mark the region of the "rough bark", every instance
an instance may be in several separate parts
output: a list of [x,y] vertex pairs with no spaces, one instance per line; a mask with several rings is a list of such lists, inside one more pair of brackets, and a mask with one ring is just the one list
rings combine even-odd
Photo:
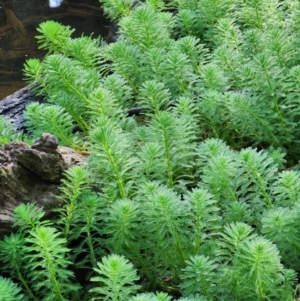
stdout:
[[25,131],[23,112],[27,104],[34,101],[41,102],[43,101],[43,97],[34,95],[31,90],[34,85],[30,85],[26,87],[3,99],[0,103],[0,114],[3,115],[14,124],[16,131]]
[[85,157],[77,153],[73,150],[67,147],[59,147],[57,138],[53,135],[49,134],[43,134],[41,138],[37,139],[32,147],[29,146],[23,142],[13,142],[4,146],[0,146],[0,239],[4,235],[12,231],[13,219],[13,212],[14,208],[22,203],[34,203],[44,209],[46,213],[50,213],[52,208],[59,206],[58,198],[60,182],[64,171],[69,167],[73,165],[83,165],[85,161]]

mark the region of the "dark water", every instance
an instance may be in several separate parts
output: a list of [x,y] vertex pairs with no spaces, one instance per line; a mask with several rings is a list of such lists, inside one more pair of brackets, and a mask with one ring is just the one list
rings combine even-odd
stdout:
[[109,23],[103,16],[103,11],[98,0],[64,0],[58,8],[50,8],[48,0],[9,0],[0,2],[0,100],[27,85],[22,81],[23,75],[22,70],[24,62],[29,58],[43,58],[45,53],[37,48],[37,44],[34,37],[38,34],[36,30],[40,23],[47,20],[54,20],[59,22],[64,25],[69,25],[76,30],[71,37],[77,37],[84,34],[89,36],[92,32],[94,37],[102,36],[104,38],[108,36],[109,27]]

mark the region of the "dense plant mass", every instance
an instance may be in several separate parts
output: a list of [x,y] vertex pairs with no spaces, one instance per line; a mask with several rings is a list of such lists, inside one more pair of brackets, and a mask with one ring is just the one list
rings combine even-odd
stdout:
[[[167,301],[177,299],[183,301],[237,301],[298,300],[298,274],[300,270],[300,174],[298,169],[300,129],[299,125],[300,113],[300,3],[296,0],[179,0],[175,1],[149,0],[142,2],[130,0],[105,0],[103,4],[107,15],[119,24],[118,42],[107,44],[100,38],[87,37],[71,38],[73,29],[52,21],[41,23],[37,39],[41,48],[48,50],[45,60],[29,59],[24,66],[26,81],[35,84],[35,92],[44,95],[47,101],[42,104],[32,103],[26,107],[25,115],[32,140],[44,132],[55,134],[63,145],[90,152],[86,166],[69,168],[62,184],[58,222],[45,221],[43,211],[34,205],[25,204],[15,209],[15,218],[19,231],[4,238],[0,243],[0,274],[0,300],[51,300]],[[1,116],[0,123],[0,142],[4,144],[19,137]],[[83,271],[87,279],[79,280],[78,273]]]

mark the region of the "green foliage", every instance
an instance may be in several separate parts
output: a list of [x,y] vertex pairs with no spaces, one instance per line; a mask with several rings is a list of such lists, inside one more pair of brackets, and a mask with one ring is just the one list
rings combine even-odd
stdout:
[[111,69],[118,75],[122,77],[127,81],[131,88],[131,89],[136,90],[136,86],[138,86],[144,80],[144,76],[141,67],[142,54],[141,51],[137,45],[132,44],[125,41],[119,41],[121,42],[114,43],[109,45],[106,53],[107,59],[112,61]]
[[217,203],[214,199],[213,195],[209,193],[204,189],[198,189],[191,190],[185,197],[186,201],[190,204],[191,208],[190,224],[193,230],[192,231],[194,238],[191,234],[193,248],[194,246],[193,254],[198,254],[201,247],[211,238],[216,235],[218,231],[220,226],[218,213],[219,209]]
[[[154,258],[155,270],[159,267],[173,270],[174,275],[177,276],[177,269],[183,266],[188,252],[186,236],[187,234],[188,213],[189,205],[186,201],[181,201],[178,195],[173,191],[163,186],[156,185],[155,190],[151,192],[149,191],[144,197],[145,201],[144,208],[144,217],[147,222],[144,226],[146,232],[147,225],[149,225],[148,233],[149,241],[152,244],[156,243],[155,248],[147,249],[144,251]],[[163,256],[158,256],[158,249],[162,252]],[[181,219],[177,219],[178,215],[183,217]]]
[[105,72],[106,68],[105,63],[104,65],[101,56],[101,52],[99,52],[99,46],[103,43],[101,39],[93,39],[89,37],[82,36],[82,37],[67,40],[64,46],[63,52],[65,55],[70,57],[81,63],[85,69],[91,69],[95,68],[101,71]]
[[72,166],[65,174],[65,179],[62,180],[63,186],[61,187],[62,195],[60,198],[65,203],[63,207],[59,209],[59,210],[62,215],[63,220],[62,222],[64,226],[64,236],[67,241],[69,234],[73,216],[76,209],[76,203],[80,195],[88,189],[88,177],[87,173],[85,169],[79,166]]
[[171,96],[169,92],[165,87],[163,83],[160,83],[153,80],[149,80],[149,81],[144,82],[140,89],[140,98],[139,105],[148,109],[146,110],[154,113],[158,113],[160,110],[167,109],[171,104]]
[[[42,69],[43,66],[41,61],[37,59],[28,59],[24,65],[24,70],[23,68],[24,75],[24,79],[27,83],[31,83],[35,81],[41,83]],[[32,89],[35,91],[36,91],[36,89]]]
[[274,298],[277,294],[278,286],[282,279],[282,275],[283,267],[280,262],[279,252],[274,244],[261,237],[257,237],[243,245],[238,256],[240,280],[247,279],[248,283],[251,285],[247,291],[245,287],[238,287],[238,290],[247,297],[254,296],[259,300],[265,300],[273,296]]
[[45,296],[50,300],[56,299],[61,301],[66,300],[69,293],[74,292],[80,287],[73,285],[71,280],[73,273],[67,269],[70,263],[66,256],[68,249],[64,247],[66,240],[59,237],[60,233],[59,234],[55,228],[41,226],[43,227],[36,227],[36,229],[29,231],[29,237],[25,238],[25,241],[30,245],[26,248],[28,253],[24,259],[27,261],[26,268],[30,272],[28,276],[31,280],[33,284],[33,289],[38,293]]
[[15,221],[14,226],[18,226],[22,230],[34,229],[39,226],[51,226],[52,224],[51,222],[47,220],[43,220],[45,213],[42,209],[42,208],[36,206],[35,204],[28,203],[26,204],[22,204],[18,206],[14,209],[14,219]]
[[41,209],[32,204],[22,204],[14,210],[15,225],[21,226],[18,234],[12,234],[1,242],[1,259],[5,263],[4,267],[10,268],[9,272],[21,282],[32,300],[38,300],[42,296],[43,300],[66,300],[67,296],[75,292],[79,287],[71,282],[69,278],[73,278],[73,273],[67,269],[70,263],[67,258],[68,249],[64,247],[66,240],[58,237],[60,234],[55,228],[51,227],[51,223],[46,220],[42,220],[44,213]]
[[105,233],[111,237],[107,242],[112,253],[119,254],[127,254],[127,256],[132,256],[131,252],[135,251],[130,248],[135,248],[134,244],[136,244],[138,240],[134,233],[137,232],[137,228],[139,227],[140,215],[141,214],[139,206],[135,202],[126,199],[122,199],[115,202],[109,209],[108,213],[107,226],[105,229]]
[[[89,105],[89,109],[91,117],[99,117],[99,116],[115,118],[117,119],[123,117],[124,115],[123,111],[120,109],[121,104],[119,104],[120,99],[123,95],[122,94],[122,90],[117,92],[122,95],[115,95],[114,92],[103,87],[98,87],[100,88],[95,89],[91,95],[90,97],[91,101],[91,104]],[[116,96],[120,97],[117,100]],[[121,103],[123,104],[124,99]],[[117,78],[117,83],[119,82]]]
[[132,89],[128,86],[128,84],[125,79],[115,73],[103,78],[102,82],[104,87],[110,91],[113,95],[112,99],[110,99],[111,103],[108,107],[113,107],[112,103],[114,98],[115,99],[116,99],[118,105],[121,109],[125,110],[133,105],[132,103],[133,93]]
[[75,149],[83,149],[83,141],[79,136],[72,133],[73,126],[73,122],[72,118],[69,113],[65,111],[62,107],[56,105],[52,105],[40,104],[36,102],[31,102],[26,108],[24,113],[26,120],[26,126],[31,132],[34,138],[38,138],[42,133],[47,132],[56,136],[61,144],[69,146]]
[[280,173],[273,186],[272,191],[273,196],[274,194],[276,205],[279,206],[285,206],[289,208],[290,208],[295,204],[296,204],[299,199],[299,187],[298,185],[300,176],[298,172],[294,171],[290,170],[292,171],[284,171]]
[[36,36],[36,38],[39,44],[39,48],[48,50],[49,53],[56,53],[60,51],[64,48],[64,45],[74,31],[74,29],[72,29],[68,26],[65,26],[58,23],[52,20],[41,23],[37,30],[37,31],[41,34]]
[[10,122],[10,121],[5,118],[4,116],[0,115],[0,145],[4,145],[9,143],[13,141],[19,141],[23,139],[22,134],[16,133],[16,132],[13,126]]
[[97,276],[91,278],[91,281],[101,284],[101,286],[97,286],[90,291],[99,294],[99,297],[92,298],[92,300],[109,300],[114,301],[121,300],[128,300],[128,297],[136,292],[138,288],[134,283],[138,278],[132,264],[122,256],[113,254],[103,258],[101,263],[98,263],[98,268],[95,269]]
[[[15,293],[31,300],[58,300],[209,301],[240,301],[297,301],[298,295],[300,210],[299,161],[299,109],[300,75],[299,60],[300,6],[297,1],[257,0],[242,1],[236,0],[169,1],[151,0],[141,2],[110,0],[103,2],[105,12],[119,26],[119,40],[107,46],[101,38],[83,37],[71,39],[72,29],[52,21],[40,24],[39,46],[49,51],[43,61],[29,59],[24,66],[25,78],[31,85],[35,93],[43,95],[47,101],[42,104],[32,103],[25,110],[26,123],[31,136],[35,138],[43,132],[50,132],[57,136],[61,144],[89,154],[84,167],[73,167],[64,173],[59,197],[60,207],[55,209],[57,220],[50,222],[46,220],[43,210],[31,204],[23,204],[14,210],[16,233],[0,241],[0,269],[23,290]],[[6,120],[0,119],[1,144],[20,139]],[[84,273],[84,281],[77,276]]]
[[266,237],[274,242],[278,248],[282,257],[282,260],[286,266],[291,267],[298,270],[298,265],[296,259],[298,256],[300,249],[300,247],[297,241],[297,238],[299,234],[299,219],[298,215],[299,211],[295,207],[292,209],[279,207],[271,210],[265,213],[263,217],[263,223],[262,232]]
[[149,48],[164,46],[166,41],[169,37],[169,28],[166,26],[172,24],[172,19],[168,20],[168,24],[166,24],[162,18],[162,15],[156,11],[151,7],[146,5],[142,5],[133,10],[131,14],[121,19],[119,23],[120,27],[120,32],[127,42],[131,43],[138,46],[142,50],[151,49]]
[[138,294],[138,295],[130,299],[132,301],[167,301],[171,300],[171,297],[169,295],[162,293],[156,293],[158,294],[150,293],[141,293],[143,294]]
[[192,257],[191,257],[187,263],[187,267],[182,270],[183,274],[181,277],[183,281],[181,287],[183,295],[187,296],[191,294],[191,293],[195,293],[199,292],[206,296],[207,300],[214,300],[210,292],[214,284],[214,281],[217,281],[217,276],[216,272],[217,266],[213,261],[206,257],[202,255],[197,255]]
[[91,168],[98,174],[105,172],[110,179],[111,187],[109,187],[111,192],[115,191],[114,199],[119,197],[124,198],[128,197],[131,193],[133,181],[136,176],[134,172],[134,166],[136,161],[131,154],[131,145],[130,136],[126,133],[114,122],[106,117],[98,119],[94,125],[94,129],[90,132],[90,137],[92,144],[90,148],[92,155],[89,159]]
[[20,295],[21,288],[19,287],[9,279],[4,278],[0,276],[0,300],[3,301],[19,301],[24,300],[24,297],[21,293]]
[[253,234],[253,229],[248,225],[244,223],[238,222],[236,223],[232,223],[225,225],[222,234],[220,232],[221,238],[218,244],[219,248],[217,254],[223,258],[228,262],[233,263],[236,258],[236,254],[238,254],[242,245],[248,240],[256,237],[256,234]]
[[159,144],[162,154],[162,160],[157,168],[160,173],[166,174],[166,178],[165,181],[170,188],[174,186],[180,180],[185,180],[187,174],[186,170],[193,168],[194,150],[195,144],[193,143],[195,139],[195,131],[192,124],[185,118],[176,116],[173,114],[166,111],[159,111],[153,118],[150,125],[150,130],[149,137],[151,141]]
[[[76,268],[97,268],[97,262],[105,252],[101,248],[104,243],[101,237],[103,234],[103,221],[105,208],[107,204],[104,200],[94,193],[88,191],[80,196],[69,220],[71,225],[69,231],[70,241],[75,240],[80,240],[80,243],[73,250],[73,257],[76,262]],[[86,257],[82,255],[86,253]]]
[[132,0],[101,0],[100,2],[103,4],[104,8],[104,12],[111,20],[115,20],[119,18],[121,16],[125,15],[125,16],[129,14],[131,8],[134,3],[134,1]]
[[[4,264],[3,267],[6,271],[10,273],[12,277],[16,277],[22,284],[28,293],[31,299],[36,301],[38,300],[33,293],[30,288],[25,278],[24,272],[24,268],[22,267],[24,260],[24,255],[27,253],[24,249],[25,239],[23,235],[19,233],[15,234],[11,234],[10,236],[6,236],[0,243],[0,253],[1,259]],[[12,294],[7,287],[6,289],[6,293]],[[1,293],[0,296],[4,296],[4,292]],[[0,287],[5,287],[4,285]]]

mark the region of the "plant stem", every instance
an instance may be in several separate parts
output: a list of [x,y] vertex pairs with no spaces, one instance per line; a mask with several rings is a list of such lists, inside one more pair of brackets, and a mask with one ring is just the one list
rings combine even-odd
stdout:
[[90,232],[90,220],[88,220],[87,223],[87,242],[90,252],[90,256],[92,264],[93,269],[95,269],[97,268],[97,264],[94,250],[93,242]]
[[26,289],[30,296],[34,301],[38,301],[40,300],[36,298],[28,286],[27,283],[23,277],[20,271],[18,263],[14,260],[13,265],[17,273],[19,279],[23,285]]
[[53,263],[48,253],[47,245],[44,245],[43,243],[43,249],[47,266],[47,269],[50,275],[50,279],[52,283],[54,290],[55,291],[59,301],[65,301],[65,300],[62,295],[61,292],[58,282],[57,283],[55,268],[53,267]]
[[168,178],[169,184],[168,182],[168,187],[171,188],[174,186],[173,177],[173,173],[171,161],[169,148],[168,141],[168,140],[166,136],[165,129],[163,132],[163,137],[165,152],[165,157],[167,165],[167,170]]

